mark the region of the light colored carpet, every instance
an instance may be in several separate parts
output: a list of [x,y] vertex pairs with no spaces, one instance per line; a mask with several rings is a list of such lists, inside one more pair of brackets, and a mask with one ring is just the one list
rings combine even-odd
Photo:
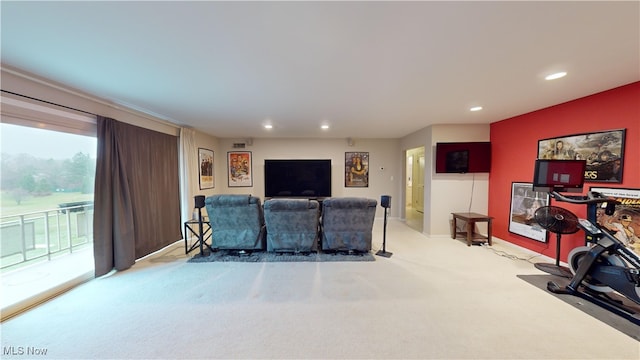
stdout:
[[[467,247],[463,241],[446,238],[428,238],[398,221],[389,220],[386,249],[394,254],[391,258],[378,257],[371,262],[188,263],[181,243],[140,262],[132,269],[88,282],[34,309],[1,323],[3,359],[30,357],[8,354],[7,349],[46,349],[46,359],[187,359],[191,358],[296,359],[640,359],[640,344],[630,337],[520,279],[516,275],[541,274],[530,262],[516,259],[532,256],[496,239],[493,248],[485,246]],[[376,221],[374,238],[379,249],[382,239],[381,221]]]

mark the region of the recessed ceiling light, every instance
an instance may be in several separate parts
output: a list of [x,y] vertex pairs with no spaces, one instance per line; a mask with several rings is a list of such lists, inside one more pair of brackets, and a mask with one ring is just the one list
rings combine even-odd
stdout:
[[274,127],[270,124],[267,124],[263,126],[265,127],[263,128],[267,129],[271,129]]
[[551,74],[545,77],[545,80],[553,80],[561,78],[567,75],[567,73],[565,72],[556,72],[558,73]]
[[329,129],[329,125],[323,124],[325,125],[321,125],[321,129],[325,129],[323,130]]
[[481,106],[474,106],[476,107],[472,107],[471,106],[470,111],[479,111],[483,109]]

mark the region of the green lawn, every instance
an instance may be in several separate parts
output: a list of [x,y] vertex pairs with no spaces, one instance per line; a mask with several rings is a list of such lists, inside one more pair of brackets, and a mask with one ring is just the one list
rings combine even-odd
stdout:
[[3,217],[5,216],[21,214],[40,211],[58,209],[58,204],[79,201],[93,201],[93,194],[71,193],[60,192],[58,193],[52,193],[51,195],[38,197],[32,196],[28,196],[22,200],[20,205],[17,205],[15,201],[6,191],[0,192],[1,214]]

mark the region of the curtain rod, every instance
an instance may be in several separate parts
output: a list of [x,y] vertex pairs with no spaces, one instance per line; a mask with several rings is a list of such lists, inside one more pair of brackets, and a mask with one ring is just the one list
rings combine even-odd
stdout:
[[13,92],[5,90],[0,90],[1,92],[9,94],[32,100],[48,104],[75,111],[90,115],[97,116],[99,115],[93,113],[78,109],[71,107],[40,99]]

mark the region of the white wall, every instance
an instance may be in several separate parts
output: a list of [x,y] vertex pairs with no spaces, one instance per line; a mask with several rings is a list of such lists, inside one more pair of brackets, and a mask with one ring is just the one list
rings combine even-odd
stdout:
[[[403,183],[401,173],[403,164],[401,152],[396,139],[354,139],[354,145],[349,147],[345,138],[334,139],[316,138],[293,139],[277,138],[265,138],[253,139],[253,143],[242,149],[233,149],[233,143],[240,142],[236,139],[226,139],[220,138],[214,151],[215,185],[215,193],[228,193],[251,194],[264,200],[264,159],[332,159],[332,196],[351,196],[372,198],[380,202],[380,195],[392,195],[392,205],[389,217],[398,217],[398,209],[402,208],[401,197]],[[227,174],[227,151],[252,151],[253,187],[228,187]],[[369,187],[363,188],[345,188],[345,152],[369,152]],[[376,216],[383,216],[383,209],[379,206]]]
[[[429,235],[449,235],[450,213],[468,211],[486,213],[488,208],[488,174],[434,174],[434,147],[437,142],[472,141],[489,141],[490,126],[486,124],[477,125],[462,124],[429,126],[399,139],[355,139],[352,146],[348,146],[346,138],[332,139],[319,138],[291,139],[262,138],[253,140],[244,150],[253,152],[253,188],[228,188],[227,183],[227,151],[233,151],[233,145],[238,139],[220,139],[204,133],[196,133],[197,147],[207,148],[214,151],[215,188],[205,190],[193,189],[193,193],[207,196],[219,193],[249,193],[264,198],[264,159],[332,159],[332,196],[355,196],[373,198],[379,202],[381,194],[392,196],[391,217],[405,218],[405,180],[406,176],[405,155],[407,150],[419,147],[425,147],[424,232]],[[163,120],[75,91],[45,80],[2,67],[2,89],[112,118],[135,125],[178,136],[180,127]],[[370,171],[369,188],[344,188],[344,152],[370,152]],[[378,206],[378,217],[382,216],[383,210]],[[196,175],[199,169],[193,169]]]
[[[429,235],[450,235],[449,221],[452,217],[451,212],[475,212],[487,215],[488,209],[488,173],[464,174],[436,174],[434,166],[430,166],[428,169],[431,180],[431,203]],[[490,124],[473,125],[468,123],[463,125],[439,125],[433,126],[431,144],[431,160],[435,163],[435,146],[437,142],[455,142],[490,141]],[[480,227],[480,231],[486,234],[486,228]]]
[[[458,125],[434,125],[420,130],[405,137],[400,140],[400,148],[404,151],[421,146],[425,147],[425,181],[424,202],[425,210],[424,215],[423,232],[431,236],[450,236],[450,221],[452,212],[476,212],[486,214],[488,210],[488,174],[483,173],[473,174],[435,174],[435,144],[441,142],[490,141],[490,124],[460,124]],[[487,229],[482,227],[478,230],[484,233]]]

